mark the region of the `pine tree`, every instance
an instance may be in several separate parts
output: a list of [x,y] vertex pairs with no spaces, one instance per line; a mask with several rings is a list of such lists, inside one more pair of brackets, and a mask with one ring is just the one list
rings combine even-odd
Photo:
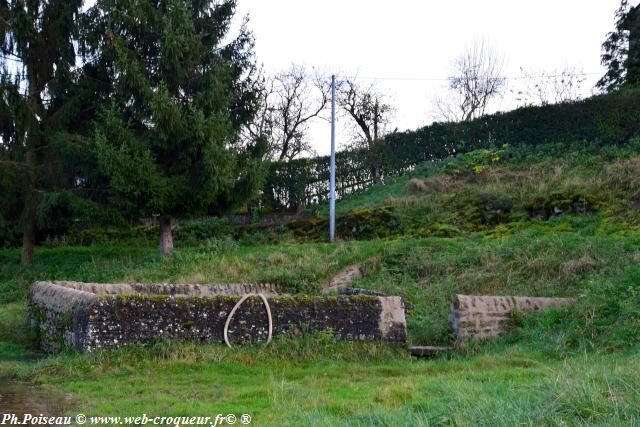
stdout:
[[171,219],[209,213],[217,214],[243,203],[256,194],[264,173],[261,160],[267,148],[261,141],[240,147],[240,129],[252,120],[258,105],[260,95],[256,78],[252,36],[244,24],[233,39],[229,33],[237,2],[230,0],[219,3],[208,0],[98,0],[88,13],[86,28],[90,28],[83,49],[86,61],[102,64],[113,84],[109,104],[105,105],[96,124],[94,147],[100,170],[108,179],[110,187],[110,202],[132,216],[160,215],[160,249],[162,256],[171,253],[173,247]]
[[629,6],[628,0],[623,0],[615,15],[616,19],[615,30],[609,33],[602,47],[603,51],[601,62],[607,69],[605,75],[597,82],[596,87],[606,91],[610,91],[627,86],[640,84],[640,5],[633,7]]
[[0,174],[3,182],[12,182],[12,190],[19,192],[23,208],[22,219],[24,226],[21,262],[25,264],[33,263],[36,234],[36,214],[39,202],[47,190],[58,185],[65,174],[60,172],[60,134],[66,132],[67,125],[74,119],[67,112],[69,101],[69,89],[75,78],[74,68],[76,64],[74,41],[77,34],[77,17],[82,4],[82,0],[1,0],[0,5],[0,64],[2,68],[0,79],[0,132],[2,139],[0,143]]

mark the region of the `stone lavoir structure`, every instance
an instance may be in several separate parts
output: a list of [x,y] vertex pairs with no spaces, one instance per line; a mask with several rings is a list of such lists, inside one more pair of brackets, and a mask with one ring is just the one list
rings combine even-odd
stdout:
[[454,334],[459,341],[470,339],[478,340],[496,337],[503,334],[513,327],[513,318],[514,312],[536,311],[565,306],[574,302],[575,300],[567,298],[524,297],[510,296],[486,296],[456,295],[452,305],[450,319]]
[[244,294],[261,294],[267,299],[272,319],[273,335],[302,331],[315,331],[332,330],[336,338],[348,340],[379,340],[406,346],[407,335],[403,300],[399,297],[391,296],[357,295],[320,296],[282,294],[277,287],[269,285],[180,285],[158,284],[106,284],[55,281],[51,282],[37,282],[31,287],[29,304],[33,328],[37,330],[43,351],[56,352],[64,348],[88,351],[103,348],[112,348],[134,343],[146,343],[161,339],[183,339],[206,342],[224,342],[225,323],[228,323],[228,338],[233,343],[265,341],[269,333],[269,320],[264,302],[257,296],[248,298],[237,308],[231,320],[227,322],[229,315]]

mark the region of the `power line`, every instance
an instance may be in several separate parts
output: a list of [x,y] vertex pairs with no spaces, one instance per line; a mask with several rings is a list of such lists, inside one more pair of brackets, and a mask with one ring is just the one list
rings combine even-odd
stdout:
[[[387,76],[383,77],[361,76],[349,76],[348,78],[364,80],[403,81],[450,81],[449,77],[437,77],[432,78],[428,77],[391,77]],[[603,73],[595,72],[591,72],[589,73],[567,73],[548,75],[547,74],[526,76],[506,76],[501,78],[508,80],[522,80],[538,78],[548,78],[569,77],[573,77],[597,75],[601,75]]]

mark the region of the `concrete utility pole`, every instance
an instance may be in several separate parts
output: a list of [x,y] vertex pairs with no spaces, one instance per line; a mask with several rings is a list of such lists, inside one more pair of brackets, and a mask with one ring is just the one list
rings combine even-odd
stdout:
[[332,75],[332,81],[331,118],[331,144],[330,167],[330,200],[329,207],[330,211],[329,213],[330,217],[329,222],[329,238],[330,242],[334,242],[335,234],[335,94],[336,90],[335,75]]

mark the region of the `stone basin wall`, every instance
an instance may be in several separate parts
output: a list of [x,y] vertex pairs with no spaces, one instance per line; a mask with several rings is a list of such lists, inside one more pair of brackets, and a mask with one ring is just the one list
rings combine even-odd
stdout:
[[568,298],[524,297],[510,296],[484,296],[456,295],[452,305],[450,318],[455,336],[459,340],[473,339],[480,340],[498,336],[508,331],[513,325],[513,311],[535,311],[564,306],[571,304],[575,300]]
[[[31,288],[29,304],[33,327],[38,331],[41,348],[48,352],[56,352],[66,348],[87,351],[103,348],[112,348],[135,343],[147,343],[160,339],[184,339],[206,342],[224,342],[223,329],[228,315],[241,296],[247,293],[263,293],[269,301],[273,320],[273,336],[288,333],[321,331],[331,329],[336,338],[348,340],[379,340],[399,344],[406,344],[406,326],[403,300],[399,297],[391,297],[364,295],[338,296],[284,295],[274,285],[229,285],[101,284],[73,282],[36,282]],[[248,343],[265,340],[268,334],[268,318],[263,302],[258,296],[248,299],[236,310],[227,335],[232,343]]]

